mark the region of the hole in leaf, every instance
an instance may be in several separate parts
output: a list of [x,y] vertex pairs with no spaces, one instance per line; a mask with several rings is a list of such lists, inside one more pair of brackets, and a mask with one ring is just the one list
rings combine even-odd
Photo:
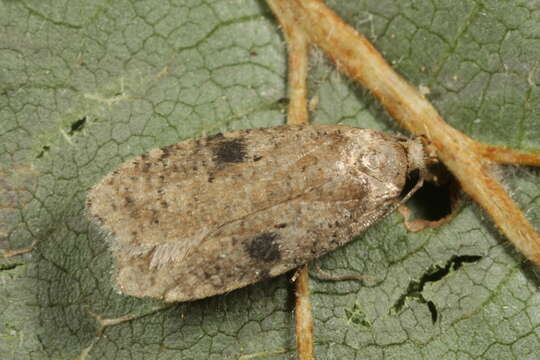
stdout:
[[430,312],[431,313],[432,323],[435,324],[437,320],[438,316],[438,312],[435,305],[432,301],[427,301],[427,305]]
[[2,271],[11,270],[23,265],[25,264],[23,263],[9,263],[5,264],[0,264],[0,271]]
[[68,131],[68,135],[73,136],[76,132],[80,132],[84,127],[85,124],[87,120],[87,117],[85,116],[78,120],[77,120],[71,124],[71,127],[69,133]]
[[351,309],[345,309],[345,315],[348,321],[353,324],[366,327],[370,327],[372,326],[370,322],[366,319],[366,315],[362,309],[358,304],[354,304]]
[[473,263],[481,260],[481,256],[473,255],[453,255],[444,266],[436,265],[431,267],[421,276],[419,280],[415,280],[411,281],[405,293],[401,295],[392,308],[397,312],[401,311],[407,298],[413,298],[422,303],[426,304],[431,314],[432,322],[435,323],[438,318],[438,312],[435,304],[431,301],[425,299],[422,293],[425,286],[428,282],[435,282],[440,280],[450,273],[451,270],[455,271],[461,268],[464,263]]
[[50,146],[46,145],[42,147],[42,149],[36,157],[38,159],[42,158],[45,154],[47,152],[50,150]]
[[436,221],[448,216],[451,212],[451,204],[449,192],[449,189],[444,187],[440,187],[430,182],[426,182],[411,199],[411,200],[406,204],[412,208],[416,218],[421,218],[430,221]]
[[[458,210],[460,202],[460,195],[459,186],[453,175],[440,163],[429,168],[425,180],[424,184],[412,197],[406,204],[406,210],[401,211],[406,219],[407,225],[410,231],[418,231],[428,227],[434,227],[439,226],[449,221],[452,215]],[[406,186],[411,186],[411,188],[415,185],[414,176],[410,176],[407,182]]]

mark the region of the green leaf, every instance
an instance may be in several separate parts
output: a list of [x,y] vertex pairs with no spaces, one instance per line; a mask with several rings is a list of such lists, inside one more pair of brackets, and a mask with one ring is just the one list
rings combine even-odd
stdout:
[[[0,0],[0,248],[15,250],[35,245],[33,252],[0,260],[0,353],[9,359],[234,359],[251,354],[266,359],[295,359],[292,288],[286,275],[227,294],[191,303],[169,304],[119,295],[111,285],[112,260],[103,233],[84,216],[84,198],[90,186],[127,159],[156,147],[223,130],[277,125],[285,122],[282,99],[286,94],[286,49],[280,30],[264,1],[249,0],[105,1],[68,1],[57,2]],[[495,228],[482,209],[466,198],[460,210],[447,225],[413,234],[407,233],[398,214],[391,215],[349,245],[321,259],[322,268],[334,272],[358,272],[376,278],[362,282],[330,282],[311,279],[317,355],[319,359],[537,359],[540,342],[540,278],[538,269],[524,260]],[[540,149],[540,5],[536,1],[334,0],[328,4],[374,43],[401,74],[413,84],[429,89],[428,96],[449,123],[477,140],[525,149]],[[310,80],[311,96],[318,96],[313,122],[348,124],[394,132],[400,130],[367,92],[348,80],[315,49],[312,60]],[[507,168],[500,175],[535,227],[540,230],[540,174],[537,169]]]

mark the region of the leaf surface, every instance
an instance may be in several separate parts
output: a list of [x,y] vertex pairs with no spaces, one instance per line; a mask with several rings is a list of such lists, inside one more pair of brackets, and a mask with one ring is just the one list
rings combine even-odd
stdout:
[[[0,260],[0,352],[10,359],[234,359],[251,354],[266,359],[295,359],[292,287],[285,275],[224,295],[190,303],[168,304],[118,295],[111,283],[113,264],[103,233],[84,216],[84,199],[89,188],[125,160],[157,147],[221,131],[284,124],[286,85],[286,48],[275,21],[264,1],[68,1],[55,3],[0,0],[0,248],[15,250],[35,246],[33,252]],[[333,272],[358,272],[376,278],[362,283],[311,281],[317,356],[322,359],[536,359],[540,345],[540,279],[538,270],[515,252],[478,206],[467,199],[452,221],[441,227],[408,234],[398,213],[388,217],[353,242],[320,260],[323,268]],[[413,85],[420,86],[449,123],[479,141],[525,149],[540,149],[540,3],[533,1],[518,1],[334,0],[327,3],[368,38]],[[340,75],[318,50],[313,50],[309,94],[319,100],[311,119],[318,123],[337,123],[396,132],[400,130],[367,92]],[[540,174],[537,169],[505,168],[499,174],[536,228],[540,229]]]

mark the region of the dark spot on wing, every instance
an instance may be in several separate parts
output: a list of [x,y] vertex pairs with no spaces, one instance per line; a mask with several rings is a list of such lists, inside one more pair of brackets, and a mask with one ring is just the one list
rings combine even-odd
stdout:
[[255,260],[267,262],[270,262],[278,260],[281,258],[278,239],[279,239],[279,234],[272,232],[265,232],[253,238],[247,240],[245,244],[245,248],[250,257]]
[[262,159],[262,156],[254,156],[253,159],[254,162],[256,162]]
[[228,140],[220,142],[214,147],[213,151],[214,155],[214,159],[218,164],[227,163],[239,163],[244,161],[246,156],[246,148],[245,144],[242,139],[236,139]]

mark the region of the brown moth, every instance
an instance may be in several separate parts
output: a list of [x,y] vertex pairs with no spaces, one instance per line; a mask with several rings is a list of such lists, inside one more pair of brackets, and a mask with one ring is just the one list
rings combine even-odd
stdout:
[[424,153],[421,143],[372,130],[333,125],[299,125],[236,131],[188,141],[150,151],[125,163],[92,188],[87,197],[87,211],[111,236],[111,248],[116,261],[116,282],[120,291],[131,296],[160,298],[166,301],[189,301],[227,292],[291,270],[348,242],[395,208],[402,198],[408,176],[417,176],[424,166]]

